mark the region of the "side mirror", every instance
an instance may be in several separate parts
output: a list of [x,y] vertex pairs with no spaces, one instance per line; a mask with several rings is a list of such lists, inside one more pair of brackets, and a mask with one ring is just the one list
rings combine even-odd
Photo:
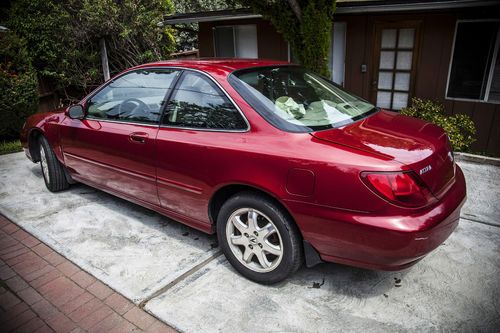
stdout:
[[85,115],[84,112],[84,110],[82,106],[78,104],[74,105],[73,105],[68,108],[68,116],[72,119],[83,119]]

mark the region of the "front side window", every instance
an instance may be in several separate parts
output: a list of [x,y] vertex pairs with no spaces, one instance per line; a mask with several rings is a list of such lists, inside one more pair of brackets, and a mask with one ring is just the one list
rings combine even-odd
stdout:
[[500,42],[500,21],[464,21],[457,24],[453,54],[452,58],[448,84],[447,97],[486,101],[500,101],[500,54],[499,50]]
[[363,118],[376,111],[374,105],[346,92],[333,83],[309,71],[297,66],[277,66],[245,69],[234,72],[229,76],[229,82],[250,105],[269,122],[282,130],[294,132],[307,132],[338,127]]
[[163,119],[163,124],[171,126],[180,127],[206,129],[235,130],[242,130],[248,128],[242,116],[232,103],[217,86],[208,78],[202,74],[194,72],[185,72],[172,94]]
[[128,73],[113,80],[110,83],[91,98],[88,104],[87,117],[93,119],[113,120],[120,121],[145,123],[158,124],[163,103],[166,95],[171,86],[174,79],[179,73],[177,70],[170,69],[160,70],[145,69]]

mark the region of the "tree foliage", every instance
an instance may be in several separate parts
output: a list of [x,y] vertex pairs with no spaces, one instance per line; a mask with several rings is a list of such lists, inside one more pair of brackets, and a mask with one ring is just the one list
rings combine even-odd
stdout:
[[10,8],[6,25],[25,40],[35,68],[41,76],[53,79],[59,88],[75,87],[77,91],[86,93],[102,81],[102,75],[99,44],[101,37],[106,41],[111,73],[115,73],[134,65],[149,61],[153,61],[167,58],[173,49],[174,42],[171,29],[157,26],[164,16],[173,11],[173,6],[170,0],[124,0],[120,1],[106,0],[15,0]]
[[37,81],[36,74],[32,68],[26,43],[13,32],[0,33],[0,135],[0,139],[10,139],[17,138],[21,127],[26,117],[36,112],[38,100],[37,89]]
[[242,4],[251,6],[254,10],[265,18],[269,20],[291,45],[292,52],[303,66],[322,75],[330,76],[328,68],[328,53],[331,41],[331,33],[333,17],[336,6],[336,0],[253,0],[245,1],[241,0]]
[[468,115],[462,114],[456,114],[452,116],[447,116],[443,105],[434,101],[418,99],[413,97],[411,106],[401,110],[401,114],[418,118],[431,122],[443,128],[445,132],[446,132],[455,151],[468,151],[471,145],[475,140],[476,129],[473,121]]

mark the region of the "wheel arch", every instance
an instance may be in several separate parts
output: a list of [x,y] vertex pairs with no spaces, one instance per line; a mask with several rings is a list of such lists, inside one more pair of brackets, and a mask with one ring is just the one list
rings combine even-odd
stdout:
[[281,202],[276,196],[265,190],[261,188],[253,185],[238,183],[224,185],[218,188],[212,195],[209,202],[208,209],[209,218],[213,225],[216,225],[217,221],[218,214],[222,206],[229,198],[238,193],[243,192],[253,192],[264,196],[279,206],[289,217],[293,221],[297,228],[299,232],[301,237],[303,238],[302,233],[295,219],[286,205]]

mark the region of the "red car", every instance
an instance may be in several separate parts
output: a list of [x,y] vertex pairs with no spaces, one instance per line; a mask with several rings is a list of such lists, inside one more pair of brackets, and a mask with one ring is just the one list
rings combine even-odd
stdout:
[[295,65],[274,61],[220,59],[169,61],[146,64],[125,71],[104,84],[76,105],[52,112],[36,114],[27,120],[21,135],[26,154],[33,162],[40,162],[47,188],[53,192],[67,189],[73,182],[81,182],[139,204],[206,233],[217,233],[220,246],[229,261],[245,277],[261,283],[274,283],[284,279],[299,268],[304,261],[309,266],[324,261],[382,270],[398,270],[413,265],[446,240],[458,224],[460,211],[466,197],[464,174],[455,163],[448,138],[441,128],[426,122],[380,109],[342,89],[330,81]]

